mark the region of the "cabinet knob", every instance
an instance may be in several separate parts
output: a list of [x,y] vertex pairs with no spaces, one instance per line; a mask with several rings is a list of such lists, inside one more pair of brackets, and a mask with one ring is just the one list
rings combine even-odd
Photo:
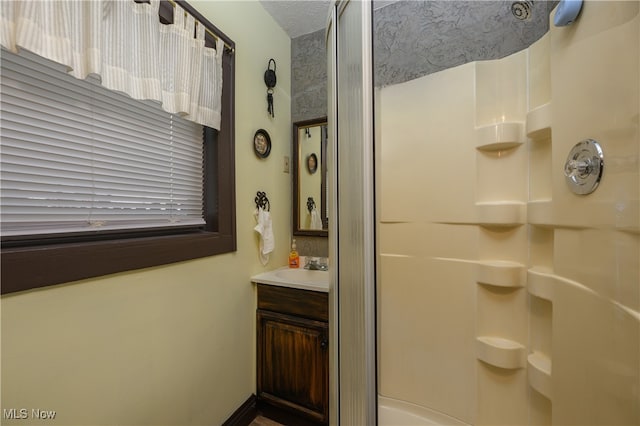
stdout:
[[328,341],[326,339],[322,339],[320,344],[321,348],[326,349],[328,345]]

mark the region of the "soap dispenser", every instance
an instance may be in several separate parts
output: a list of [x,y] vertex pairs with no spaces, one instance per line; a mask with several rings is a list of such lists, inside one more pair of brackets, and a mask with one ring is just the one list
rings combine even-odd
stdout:
[[293,238],[291,249],[289,256],[289,268],[299,268],[299,256],[297,250],[296,244],[296,240],[294,239]]

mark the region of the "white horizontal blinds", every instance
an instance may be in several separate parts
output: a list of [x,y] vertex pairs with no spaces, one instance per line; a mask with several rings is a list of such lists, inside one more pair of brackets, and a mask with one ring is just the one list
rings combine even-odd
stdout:
[[1,161],[1,218],[3,235],[25,235],[29,234],[191,225],[203,224],[202,199],[202,126],[163,111],[156,102],[134,100],[125,95],[107,90],[92,79],[78,80],[63,72],[64,67],[24,51],[19,55],[2,50],[0,135],[2,142]]

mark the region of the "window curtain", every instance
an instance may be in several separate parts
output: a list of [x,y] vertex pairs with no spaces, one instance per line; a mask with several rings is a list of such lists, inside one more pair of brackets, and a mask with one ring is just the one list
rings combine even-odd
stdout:
[[169,25],[160,24],[158,16],[159,0],[152,0],[148,3],[136,3],[132,0],[51,0],[0,1],[0,45],[15,53],[24,49],[65,66],[70,74],[80,79],[96,73],[101,79],[101,84],[108,89],[125,93],[135,99],[158,101],[164,110],[200,124],[220,129],[222,79],[222,54],[224,43],[219,39],[215,49],[204,47],[204,27],[178,5],[174,7],[174,23]]

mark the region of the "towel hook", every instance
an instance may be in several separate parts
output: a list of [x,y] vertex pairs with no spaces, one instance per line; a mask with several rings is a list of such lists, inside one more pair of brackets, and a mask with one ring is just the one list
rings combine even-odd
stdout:
[[316,206],[314,199],[313,198],[313,197],[308,197],[307,202],[307,208],[310,214]]
[[256,208],[262,208],[263,210],[270,211],[270,203],[268,198],[267,197],[265,192],[258,191],[254,200],[256,204]]

